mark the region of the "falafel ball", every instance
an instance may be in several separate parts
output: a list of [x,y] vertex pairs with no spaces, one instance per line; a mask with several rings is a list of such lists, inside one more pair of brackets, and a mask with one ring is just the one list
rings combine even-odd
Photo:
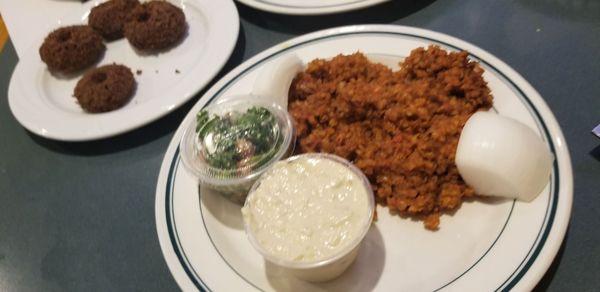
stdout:
[[155,0],[141,4],[134,9],[124,27],[124,33],[129,42],[136,48],[143,51],[154,51],[166,49],[174,45],[181,40],[185,33],[187,28],[185,16],[182,10],[168,2]]
[[96,33],[93,29],[86,25],[73,25],[59,28],[51,32],[45,39],[39,50],[40,57],[47,65],[50,70],[65,74],[75,73],[99,61],[106,48],[102,41],[102,37]]
[[134,93],[136,83],[130,68],[122,65],[114,64],[102,66],[88,72],[78,81],[74,91],[74,95],[77,99],[81,107],[86,111],[92,113],[97,113],[111,111],[121,107],[126,104]]
[[91,9],[88,20],[88,25],[101,35],[107,40],[115,40],[123,37],[123,27],[128,18],[129,15],[134,8],[140,5],[139,0],[109,0]]

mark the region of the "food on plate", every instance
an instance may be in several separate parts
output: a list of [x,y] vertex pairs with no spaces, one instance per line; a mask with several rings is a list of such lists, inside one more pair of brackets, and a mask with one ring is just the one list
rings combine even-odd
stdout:
[[124,35],[133,46],[138,49],[144,51],[153,51],[162,50],[173,46],[179,42],[184,36],[187,29],[187,25],[184,13],[180,8],[168,2],[154,0],[142,4],[133,9],[124,27]]
[[115,40],[123,37],[123,26],[132,10],[140,4],[138,0],[109,0],[92,8],[88,18],[88,24],[92,28],[106,39],[109,40]]
[[73,25],[59,28],[51,32],[45,39],[39,50],[40,57],[46,64],[51,71],[63,74],[68,74],[75,73],[90,66],[99,61],[106,48],[101,37],[93,29],[86,25]]
[[88,72],[78,81],[74,91],[74,95],[82,108],[86,111],[91,113],[95,113],[111,111],[119,108],[126,104],[130,99],[134,92],[136,84],[133,74],[129,68],[122,65],[113,64],[102,66]]
[[260,167],[276,153],[282,142],[275,116],[265,107],[252,107],[242,113],[238,112],[230,112],[223,116],[214,115],[211,117],[206,110],[200,111],[197,116],[197,132],[201,143],[205,146],[202,153],[206,162],[213,167],[234,172],[243,172],[252,167]]
[[291,118],[285,110],[274,104],[262,102],[253,96],[243,96],[218,103],[203,110],[198,113],[196,119],[187,130],[182,139],[181,146],[184,165],[204,183],[210,187],[228,195],[234,202],[243,203],[248,191],[258,176],[269,166],[291,152],[290,148],[293,144],[293,127]]
[[456,154],[456,162],[459,172],[464,180],[480,195],[510,197],[525,201],[532,201],[544,188],[548,183],[553,161],[553,156],[538,135],[528,126],[513,119],[488,112],[478,112],[471,116],[464,126],[459,141]]
[[242,211],[246,231],[250,240],[257,249],[268,261],[287,269],[303,279],[314,281],[325,281],[336,277],[350,265],[357,253],[359,245],[369,229],[373,216],[374,200],[369,182],[363,174],[350,163],[336,156],[325,154],[305,154],[275,163],[255,184],[249,194]]
[[461,178],[454,161],[457,145],[462,128],[469,117],[477,111],[489,109],[492,105],[490,90],[482,76],[483,70],[477,62],[469,60],[467,52],[448,52],[435,45],[425,48],[416,48],[400,65],[401,69],[395,72],[383,65],[370,62],[363,54],[340,55],[330,60],[316,59],[309,63],[305,71],[298,74],[292,83],[289,93],[289,111],[295,122],[297,137],[297,148],[300,153],[315,152],[333,153],[349,160],[365,173],[373,186],[376,200],[395,212],[424,220],[425,228],[438,229],[440,213],[457,209],[463,200],[475,196],[475,191]]

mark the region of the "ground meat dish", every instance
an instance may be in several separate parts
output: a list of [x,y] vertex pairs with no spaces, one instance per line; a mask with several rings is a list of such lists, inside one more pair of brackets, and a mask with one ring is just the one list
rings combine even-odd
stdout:
[[392,212],[424,220],[425,228],[437,229],[441,212],[454,210],[460,206],[463,199],[475,196],[474,190],[465,184],[458,172],[454,161],[456,149],[461,130],[468,118],[477,111],[489,109],[492,105],[492,96],[482,76],[483,71],[478,63],[469,60],[467,52],[448,52],[436,46],[414,49],[401,65],[401,70],[394,72],[384,65],[372,63],[361,53],[346,56],[340,55],[328,61],[319,59],[312,61],[304,72],[299,73],[295,78],[290,89],[289,110],[295,121],[297,132],[297,150],[302,153],[309,152],[322,152],[333,153],[351,161],[367,175],[373,187],[377,202],[388,206]]
[[40,57],[47,65],[51,71],[64,74],[70,74],[75,73],[88,67],[100,60],[106,48],[102,40],[101,36],[88,26],[84,25],[74,25],[59,28],[51,32],[45,39],[39,50]]
[[121,107],[127,103],[133,94],[136,86],[135,80],[131,71],[128,67],[121,65],[113,64],[99,67],[86,73],[78,82],[74,91],[74,95],[77,99],[81,107],[86,111],[91,113],[95,113],[111,111]]
[[156,51],[165,49],[171,47],[179,42],[184,36],[187,29],[187,25],[185,15],[182,10],[178,7],[165,1],[158,1],[154,1],[146,2],[136,7],[131,13],[124,27],[124,33],[129,42],[136,48],[143,51]]
[[140,4],[138,0],[109,0],[91,9],[88,20],[88,24],[96,31],[108,40],[115,40],[123,37],[123,26],[132,10]]

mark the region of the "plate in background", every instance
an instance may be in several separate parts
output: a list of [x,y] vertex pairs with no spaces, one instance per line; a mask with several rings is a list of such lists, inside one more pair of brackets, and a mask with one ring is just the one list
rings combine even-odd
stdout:
[[373,6],[390,0],[330,0],[326,1],[322,0],[237,0],[242,3],[260,10],[282,14],[305,15],[313,15],[337,13],[360,9]]
[[[74,87],[82,74],[69,79],[57,78],[50,73],[39,57],[38,49],[46,35],[52,30],[61,26],[86,23],[89,10],[102,1],[90,1],[48,26],[21,59],[12,75],[9,90],[9,107],[19,123],[32,132],[46,138],[67,141],[83,141],[109,137],[135,129],[151,122],[169,113],[191,98],[209,82],[225,64],[235,47],[239,30],[239,19],[236,8],[231,0],[177,0],[172,2],[183,9],[188,25],[187,37],[174,48],[156,55],[141,55],[136,53],[125,38],[107,43],[107,50],[99,65],[109,64],[114,62],[128,66],[132,71],[137,82],[137,89],[133,97],[124,107],[107,113],[91,114],[83,111],[73,96]],[[135,74],[140,69],[141,74]]]

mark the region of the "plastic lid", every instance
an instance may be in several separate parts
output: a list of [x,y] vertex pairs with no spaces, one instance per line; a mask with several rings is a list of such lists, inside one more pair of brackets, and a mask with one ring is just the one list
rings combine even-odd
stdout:
[[283,157],[292,143],[294,137],[292,121],[287,111],[277,105],[253,96],[241,96],[235,98],[231,98],[201,110],[187,128],[181,143],[182,154],[184,165],[198,177],[201,181],[218,185],[225,185],[253,178],[261,173],[269,166]]

